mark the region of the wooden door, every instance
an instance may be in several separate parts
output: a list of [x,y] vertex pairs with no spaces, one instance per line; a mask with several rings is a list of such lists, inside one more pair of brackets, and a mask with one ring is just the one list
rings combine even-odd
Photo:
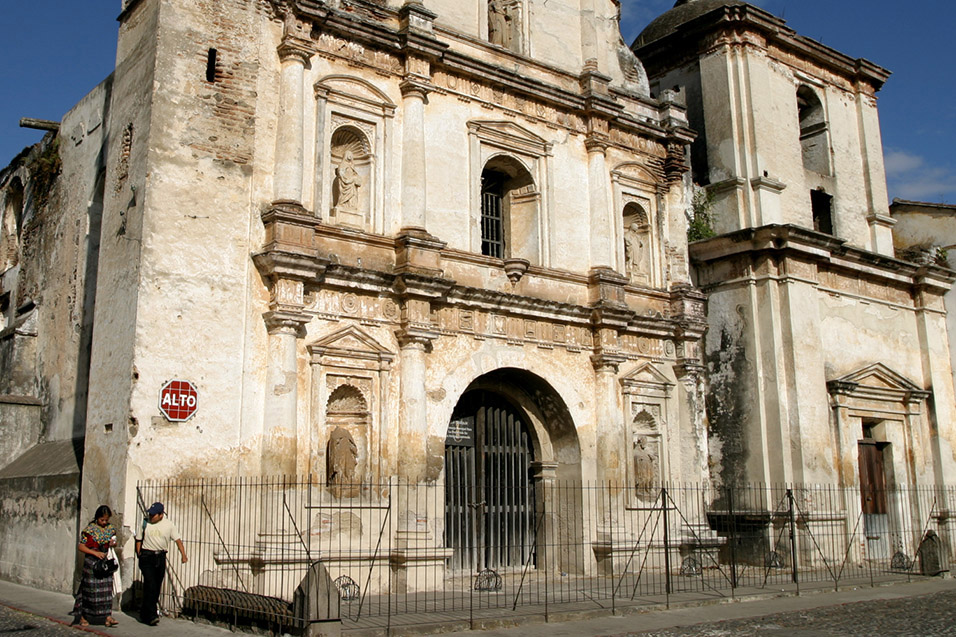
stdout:
[[863,514],[886,514],[887,512],[883,445],[871,439],[865,439],[859,442],[859,458],[861,493],[863,510]]
[[524,565],[529,559],[534,561],[535,503],[531,469],[533,454],[529,430],[521,412],[502,397],[490,392],[472,392],[461,399],[451,420],[445,445],[446,546],[455,550],[449,566],[454,570],[481,570],[485,568],[499,569]]

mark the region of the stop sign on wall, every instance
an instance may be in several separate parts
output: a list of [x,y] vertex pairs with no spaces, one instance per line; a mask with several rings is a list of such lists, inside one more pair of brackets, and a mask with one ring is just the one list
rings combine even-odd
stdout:
[[166,383],[161,390],[160,395],[159,408],[163,415],[170,421],[186,421],[194,415],[197,409],[198,401],[198,392],[194,384],[187,380],[171,380]]

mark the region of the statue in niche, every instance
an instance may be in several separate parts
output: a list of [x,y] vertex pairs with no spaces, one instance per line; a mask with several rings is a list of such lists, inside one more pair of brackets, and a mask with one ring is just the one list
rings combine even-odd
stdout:
[[356,489],[356,468],[358,464],[358,449],[354,440],[351,435],[344,427],[336,426],[329,438],[326,457],[327,469],[327,484],[336,496],[351,496]]
[[649,265],[650,247],[649,243],[650,229],[646,214],[638,204],[632,202],[625,207],[623,220],[624,228],[623,237],[625,262],[624,266],[625,272],[632,280],[647,281],[649,273]]
[[518,40],[519,4],[512,0],[489,0],[488,7],[488,25],[489,41],[493,44],[499,45],[512,50],[517,50],[519,44]]
[[634,471],[635,485],[640,497],[647,498],[653,495],[659,480],[659,460],[656,442],[645,435],[639,435],[634,438],[633,449]]
[[335,171],[336,177],[335,185],[336,189],[336,199],[335,206],[342,209],[355,210],[358,208],[358,190],[362,185],[362,179],[354,165],[354,157],[352,151],[346,151],[341,162]]
[[644,260],[644,255],[646,247],[644,243],[646,235],[641,226],[636,220],[629,225],[625,231],[624,240],[624,244],[626,268],[629,273],[641,271]]

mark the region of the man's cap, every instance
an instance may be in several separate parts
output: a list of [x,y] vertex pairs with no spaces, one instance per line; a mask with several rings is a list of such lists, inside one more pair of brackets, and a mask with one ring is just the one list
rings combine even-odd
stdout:
[[164,505],[160,502],[156,502],[151,505],[147,511],[147,515],[150,517],[160,514],[164,513]]

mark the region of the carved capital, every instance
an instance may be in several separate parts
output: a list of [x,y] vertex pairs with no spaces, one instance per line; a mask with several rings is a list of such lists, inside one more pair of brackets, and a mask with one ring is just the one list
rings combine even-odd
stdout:
[[410,350],[415,350],[427,353],[431,350],[433,341],[438,337],[437,333],[416,328],[409,328],[398,331],[396,335],[400,347],[403,351]]
[[310,68],[311,62],[311,58],[314,54],[315,50],[310,41],[291,35],[285,35],[277,49],[277,51],[280,61],[284,63],[289,61],[301,63],[306,68]]
[[605,154],[610,144],[608,136],[596,133],[590,133],[585,140],[585,147],[588,153],[598,153]]
[[270,335],[279,335],[284,334],[294,336],[298,338],[302,334],[304,326],[309,322],[310,317],[301,313],[287,310],[275,310],[264,313],[263,317],[267,330]]
[[695,387],[703,375],[704,367],[698,361],[690,359],[680,359],[673,367],[676,377],[683,382],[688,389]]
[[400,83],[399,87],[403,98],[417,98],[427,103],[428,94],[433,90],[433,86],[426,80],[419,76],[407,75],[405,79]]
[[620,365],[626,361],[626,357],[620,353],[602,351],[591,356],[591,362],[595,371],[599,373],[603,372],[616,374],[618,372]]
[[309,283],[318,282],[324,274],[329,263],[328,260],[278,249],[272,249],[252,255],[253,260],[261,276],[273,286],[278,279],[286,279]]

